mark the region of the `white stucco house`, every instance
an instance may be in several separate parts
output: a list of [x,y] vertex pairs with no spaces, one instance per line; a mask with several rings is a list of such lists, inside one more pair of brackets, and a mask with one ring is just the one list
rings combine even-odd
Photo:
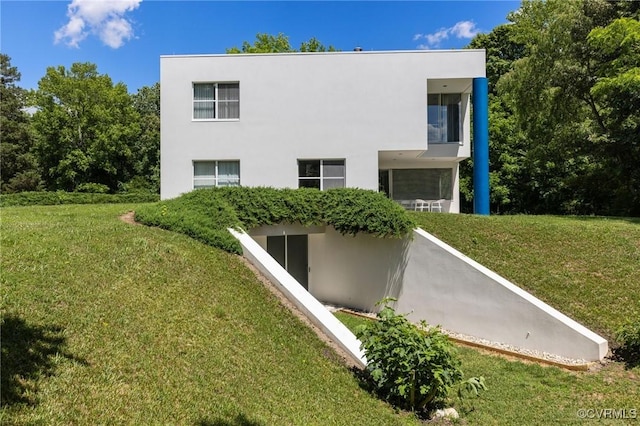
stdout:
[[[314,187],[323,190],[342,186],[384,191],[390,198],[407,205],[415,200],[441,201],[439,210],[455,213],[460,211],[459,162],[471,156],[471,116],[473,112],[474,212],[489,214],[487,87],[484,50],[451,50],[443,51],[409,51],[212,55],[174,55],[161,57],[161,199],[168,199],[201,187],[237,185],[285,188]],[[382,239],[367,235],[344,237],[329,225],[309,227],[285,223],[240,231],[230,230],[243,246],[243,255],[273,282],[311,318],[363,363],[357,340],[320,302],[372,311],[383,297],[395,297],[398,311],[410,313],[409,319],[438,324],[452,331],[518,347],[589,360],[602,359],[607,351],[607,341],[419,228],[404,239]]]
[[161,199],[172,198],[198,187],[227,185],[330,188],[343,186],[384,191],[390,198],[407,203],[416,199],[443,200],[443,212],[459,212],[459,163],[470,156],[470,119],[473,79],[485,77],[485,50],[446,50],[442,51],[368,51],[308,53],[211,55],[175,55],[161,56]]

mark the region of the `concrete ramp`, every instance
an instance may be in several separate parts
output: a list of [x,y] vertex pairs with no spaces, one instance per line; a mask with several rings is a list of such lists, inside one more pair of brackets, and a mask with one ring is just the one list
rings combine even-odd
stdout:
[[423,230],[416,229],[410,246],[401,289],[396,307],[398,312],[410,312],[409,318],[415,321],[424,319],[430,324],[439,325],[449,330],[526,349],[546,352],[569,358],[593,361],[604,359],[609,349],[606,340],[497,274],[474,261]]

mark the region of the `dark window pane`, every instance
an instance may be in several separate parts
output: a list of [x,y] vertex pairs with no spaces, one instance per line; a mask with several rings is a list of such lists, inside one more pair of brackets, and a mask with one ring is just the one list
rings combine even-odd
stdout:
[[320,189],[320,179],[299,179],[299,188],[313,188]]
[[298,177],[320,177],[320,160],[299,160],[298,163],[299,168]]

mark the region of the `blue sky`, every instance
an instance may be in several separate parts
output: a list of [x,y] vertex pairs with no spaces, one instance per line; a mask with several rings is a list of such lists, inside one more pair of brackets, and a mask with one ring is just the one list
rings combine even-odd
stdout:
[[253,2],[129,0],[12,1],[0,0],[0,50],[11,57],[12,65],[17,66],[22,75],[19,85],[25,88],[37,88],[37,81],[44,76],[48,66],[62,65],[68,68],[73,62],[91,62],[96,64],[100,73],[109,75],[114,82],[124,82],[131,93],[159,81],[159,55],[224,53],[226,48],[241,45],[243,41],[253,42],[257,33],[286,34],[294,48],[312,37],[342,50],[351,50],[358,45],[365,50],[451,49],[464,47],[477,32],[487,32],[506,21],[507,13],[518,8],[520,1],[395,1],[389,2],[267,1]]

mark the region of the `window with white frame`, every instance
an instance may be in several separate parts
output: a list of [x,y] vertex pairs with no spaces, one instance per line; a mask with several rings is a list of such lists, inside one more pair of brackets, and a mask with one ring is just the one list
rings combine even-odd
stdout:
[[239,83],[193,83],[193,120],[212,120],[239,119]]
[[462,142],[462,118],[461,114],[462,108],[462,97],[460,93],[454,94],[428,94],[428,143],[435,143]]
[[193,161],[194,170],[193,189],[221,186],[240,186],[240,170],[239,161]]
[[298,160],[299,187],[316,188],[322,190],[333,188],[340,188],[345,187],[345,160],[322,160]]

